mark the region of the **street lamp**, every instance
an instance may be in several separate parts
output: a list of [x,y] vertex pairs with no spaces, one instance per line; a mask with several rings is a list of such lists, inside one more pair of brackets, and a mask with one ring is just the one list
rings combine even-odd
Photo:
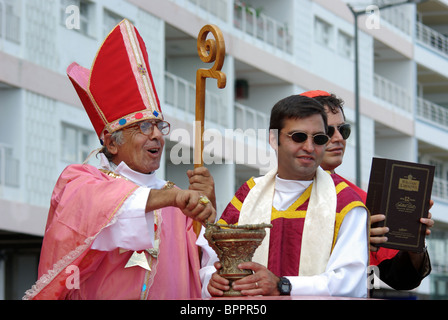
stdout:
[[[355,120],[356,142],[356,152],[355,156],[356,160],[356,185],[361,188],[361,156],[360,133],[360,113],[359,106],[360,108],[359,95],[359,59],[358,36],[358,17],[368,12],[366,10],[356,11],[349,2],[347,5],[352,13],[354,18],[355,47]],[[418,4],[429,0],[410,0],[401,2],[384,4],[376,7],[379,10],[401,5],[408,4]]]

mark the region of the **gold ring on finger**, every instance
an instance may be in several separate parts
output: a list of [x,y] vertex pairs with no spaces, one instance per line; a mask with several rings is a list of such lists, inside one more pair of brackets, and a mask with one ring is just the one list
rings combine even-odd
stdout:
[[200,196],[199,199],[199,203],[203,204],[204,205],[208,204],[210,201],[207,196]]

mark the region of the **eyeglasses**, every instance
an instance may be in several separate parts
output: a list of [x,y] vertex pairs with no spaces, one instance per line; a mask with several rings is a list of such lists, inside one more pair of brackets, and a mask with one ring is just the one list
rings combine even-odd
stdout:
[[329,136],[322,134],[308,135],[307,133],[301,132],[294,132],[290,134],[285,133],[285,135],[289,136],[293,141],[297,143],[301,143],[305,142],[308,138],[309,136],[312,137],[314,144],[318,145],[322,145],[326,144],[329,140]]
[[158,130],[163,134],[161,135],[168,135],[170,131],[170,123],[169,123],[165,121],[143,121],[127,127],[125,129],[136,127],[140,129],[141,133],[148,136],[153,132],[154,128],[154,126],[157,126]]
[[336,129],[336,127],[339,132],[344,140],[346,140],[349,138],[351,131],[351,125],[349,124],[341,124],[343,125],[335,126],[328,126],[328,136],[331,137],[334,135]]

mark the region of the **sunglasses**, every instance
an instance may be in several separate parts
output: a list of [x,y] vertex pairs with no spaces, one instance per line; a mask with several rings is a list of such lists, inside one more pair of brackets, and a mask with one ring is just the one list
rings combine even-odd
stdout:
[[150,136],[154,129],[154,126],[156,126],[163,136],[169,134],[170,130],[170,125],[168,122],[164,121],[143,121],[127,127],[125,129],[137,127],[139,128],[142,134]]
[[313,138],[313,143],[317,145],[324,145],[330,140],[329,136],[322,134],[308,135],[307,133],[301,132],[294,132],[290,134],[285,133],[285,135],[289,136],[293,141],[297,143],[301,143],[305,142],[308,138],[309,136]]
[[341,124],[343,125],[335,126],[328,126],[328,136],[331,137],[333,136],[337,127],[337,129],[341,135],[344,140],[347,140],[350,135],[351,131],[351,125],[349,124]]

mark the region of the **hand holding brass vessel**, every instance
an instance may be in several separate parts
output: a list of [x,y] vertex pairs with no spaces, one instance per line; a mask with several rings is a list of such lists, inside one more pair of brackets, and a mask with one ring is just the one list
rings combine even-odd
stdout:
[[229,281],[231,290],[224,292],[224,296],[241,296],[241,293],[232,289],[232,282],[242,278],[248,275],[252,274],[252,270],[239,269],[238,265],[243,262],[250,262],[256,250],[263,240],[266,235],[266,228],[271,228],[272,224],[237,225],[211,224],[207,224],[206,230],[204,235],[210,245],[217,254],[222,267],[217,273]]

